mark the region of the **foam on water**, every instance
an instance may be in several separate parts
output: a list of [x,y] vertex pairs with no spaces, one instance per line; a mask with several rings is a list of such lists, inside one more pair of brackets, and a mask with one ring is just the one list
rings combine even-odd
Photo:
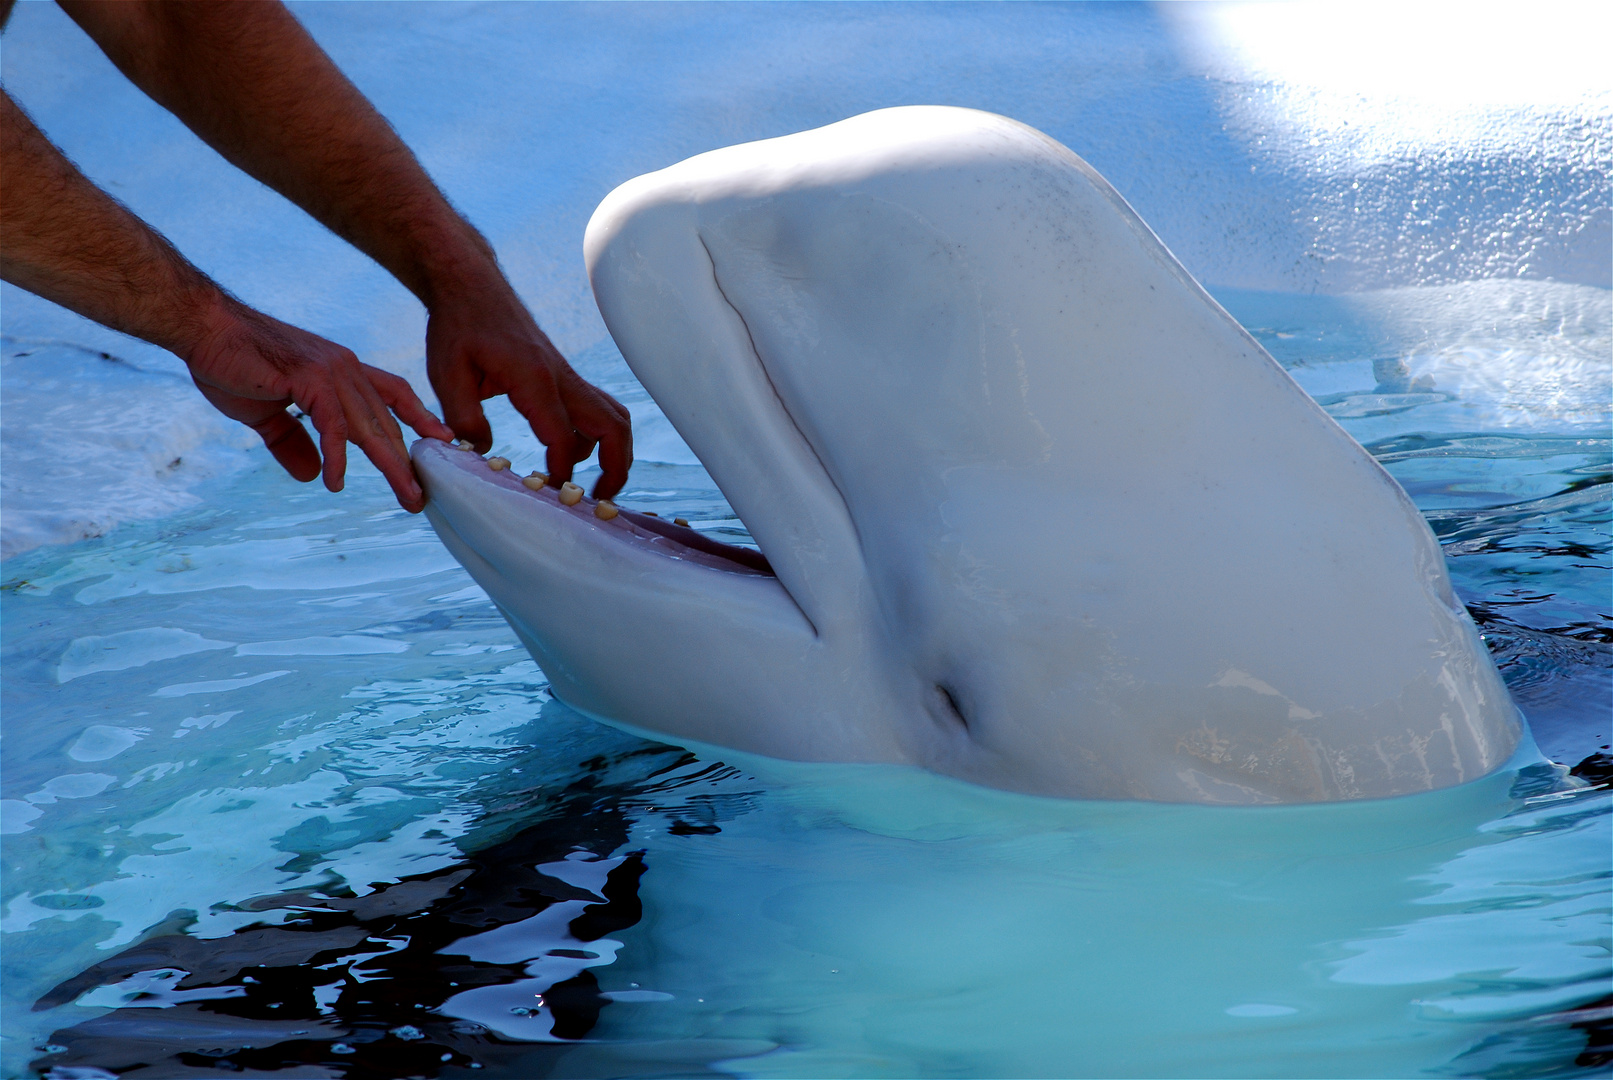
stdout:
[[[1386,802],[1251,810],[1031,800],[897,769],[803,767],[676,750],[592,723],[548,699],[543,678],[484,595],[363,463],[342,496],[294,484],[197,397],[173,360],[3,288],[3,430],[3,958],[0,1072],[300,1070],[298,1075],[431,1075],[481,1064],[489,1075],[1570,1075],[1608,1062],[1610,799],[1530,757],[1466,787]],[[595,316],[576,252],[586,216],[615,183],[698,151],[918,100],[996,109],[1050,132],[1099,166],[1191,268],[1250,330],[1408,489],[1443,540],[1457,590],[1478,619],[1546,757],[1605,780],[1613,683],[1608,555],[1610,312],[1606,259],[1607,89],[1553,55],[1519,57],[1540,93],[1495,97],[1355,86],[1302,57],[1315,25],[1223,38],[1254,16],[1120,7],[630,8],[322,5],[299,11],[499,248],[518,287],[578,367],[633,410],[639,461],[621,501],[748,543],[743,525],[620,360]],[[419,307],[379,271],[220,161],[127,86],[55,7],[21,5],[5,37],[6,84],[84,167],[245,298],[423,383]],[[539,445],[500,404],[495,452],[535,467]],[[1431,67],[1461,85],[1461,57]]]
[[43,543],[61,543],[101,535],[123,520],[160,517],[196,503],[195,485],[243,466],[258,439],[247,429],[225,419],[200,398],[181,363],[149,347],[131,349],[126,341],[106,344],[140,356],[140,362],[94,347],[10,335],[10,319],[0,343],[0,393],[5,411],[0,444],[7,466],[0,475],[0,497],[6,510],[0,532],[0,557],[8,557]]

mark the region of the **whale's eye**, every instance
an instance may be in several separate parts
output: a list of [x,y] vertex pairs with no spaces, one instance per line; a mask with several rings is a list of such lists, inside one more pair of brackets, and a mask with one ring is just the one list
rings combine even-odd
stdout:
[[936,688],[946,709],[956,721],[965,731],[969,730],[969,722],[959,706],[956,698],[950,689],[943,685],[937,684]]

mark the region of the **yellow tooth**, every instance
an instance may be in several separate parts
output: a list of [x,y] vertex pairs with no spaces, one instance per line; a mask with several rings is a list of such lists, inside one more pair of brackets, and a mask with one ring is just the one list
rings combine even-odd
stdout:
[[465,451],[471,451],[474,449],[472,444],[469,440],[461,439],[454,444],[459,449]]
[[562,485],[559,496],[559,500],[563,505],[572,506],[580,502],[583,496],[583,489],[572,482],[567,482]]
[[510,465],[509,459],[495,456],[486,460],[489,468],[494,471],[501,471],[507,469]]
[[680,517],[676,517],[674,520],[674,524],[685,527],[689,526],[687,519]]
[[619,512],[617,507],[608,499],[600,499],[596,505],[594,511],[596,517],[602,520],[611,520],[617,517]]
[[535,471],[522,479],[523,485],[529,489],[535,491],[540,490],[547,485],[547,476],[540,472]]
[[646,516],[653,517],[659,517],[659,514],[656,512],[652,512],[646,511],[642,513]]

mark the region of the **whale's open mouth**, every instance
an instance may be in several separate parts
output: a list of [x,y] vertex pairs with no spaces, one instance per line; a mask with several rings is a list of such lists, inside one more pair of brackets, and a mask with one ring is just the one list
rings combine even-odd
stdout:
[[571,507],[561,503],[557,487],[528,488],[509,468],[494,470],[481,455],[432,439],[421,439],[412,450],[418,466],[441,485],[445,475],[438,470],[445,466],[456,470],[471,482],[488,484],[522,502],[513,504],[532,519],[532,537],[536,543],[548,532],[543,515],[561,514],[584,528],[597,531],[597,541],[602,544],[621,544],[637,551],[719,571],[775,578],[771,565],[759,551],[714,540],[695,529],[656,516],[620,507],[616,516],[606,521],[595,514],[598,501],[585,497]]
[[[587,715],[744,750],[803,760],[906,761],[885,728],[853,728],[857,718],[840,711],[829,716],[804,688],[839,651],[828,647],[807,612],[761,552],[711,539],[678,523],[626,509],[601,516],[596,500],[581,498],[568,504],[553,486],[528,487],[522,478],[476,454],[436,440],[422,439],[412,446],[413,459],[428,497],[426,512],[443,543],[487,592],[542,669],[554,696]],[[758,720],[794,711],[808,719],[787,731]],[[794,553],[786,536],[778,542],[787,559]]]

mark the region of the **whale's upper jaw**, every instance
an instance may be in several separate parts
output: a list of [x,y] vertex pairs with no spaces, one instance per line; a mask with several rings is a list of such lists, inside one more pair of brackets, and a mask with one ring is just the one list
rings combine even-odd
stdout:
[[533,535],[541,535],[543,514],[561,514],[583,523],[586,528],[602,530],[599,542],[621,544],[638,551],[659,555],[676,561],[730,573],[770,577],[774,574],[764,555],[754,550],[717,541],[691,528],[621,507],[611,519],[603,519],[595,512],[599,502],[585,498],[570,507],[561,502],[559,489],[553,486],[529,487],[508,468],[495,469],[478,454],[432,439],[420,439],[410,451],[417,467],[432,477],[435,489],[441,494],[445,484],[470,485],[471,499],[487,497],[473,486],[477,483],[490,483],[513,498],[530,518]]
[[437,525],[510,616],[564,699],[602,717],[741,749],[804,759],[909,762],[996,786],[1057,795],[1204,801],[1296,801],[1392,795],[1465,781],[1501,765],[1520,737],[1517,717],[1470,623],[1451,595],[1437,544],[1396,484],[1200,289],[1104,181],[1060,145],[1012,121],[964,109],[888,110],[779,140],[716,151],[622,185],[596,211],[584,245],[600,310],[630,366],[701,459],[764,551],[775,579],[637,558],[600,530],[534,534],[525,546],[483,536],[473,488],[439,501],[442,470],[419,454]]

